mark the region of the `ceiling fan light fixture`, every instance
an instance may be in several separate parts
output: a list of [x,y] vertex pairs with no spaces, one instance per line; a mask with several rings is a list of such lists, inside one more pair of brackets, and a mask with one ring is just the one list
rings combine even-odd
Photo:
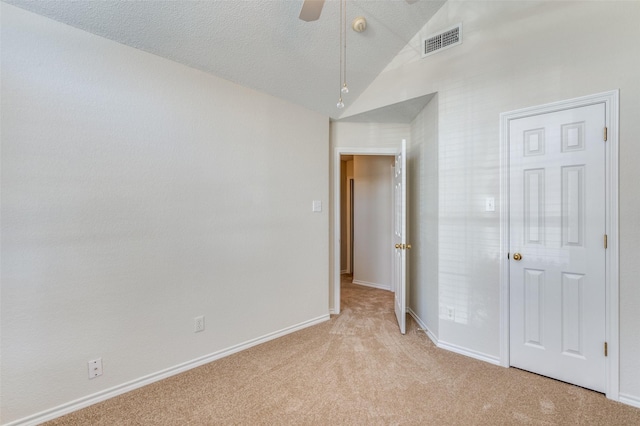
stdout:
[[357,16],[359,17],[354,18],[352,22],[352,29],[356,32],[360,33],[364,31],[367,27],[367,23],[365,17],[361,16]]
[[344,108],[344,104],[342,96],[349,93],[349,89],[346,82],[347,78],[346,77],[347,72],[346,69],[347,55],[346,51],[347,47],[347,13],[346,8],[347,4],[346,0],[340,0],[340,51],[340,93],[339,100],[336,105],[338,109]]

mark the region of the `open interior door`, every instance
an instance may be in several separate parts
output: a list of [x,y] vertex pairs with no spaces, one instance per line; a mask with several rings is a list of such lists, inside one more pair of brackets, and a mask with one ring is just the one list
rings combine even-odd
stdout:
[[394,245],[393,278],[395,293],[394,311],[402,334],[406,333],[406,286],[407,276],[406,272],[407,262],[407,249],[411,248],[407,243],[407,174],[406,147],[406,140],[403,139],[400,153],[396,155],[394,171],[394,230],[393,241]]

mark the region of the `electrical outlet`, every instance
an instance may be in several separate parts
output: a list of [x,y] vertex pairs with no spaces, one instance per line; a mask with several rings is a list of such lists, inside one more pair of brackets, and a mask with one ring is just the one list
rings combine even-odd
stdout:
[[103,359],[99,358],[95,360],[93,360],[88,362],[88,375],[89,379],[93,379],[94,378],[102,375],[103,373],[102,360]]
[[204,316],[199,316],[194,318],[194,332],[200,332],[204,331],[205,327],[204,320]]
[[455,308],[451,307],[447,307],[447,318],[452,321],[455,320]]

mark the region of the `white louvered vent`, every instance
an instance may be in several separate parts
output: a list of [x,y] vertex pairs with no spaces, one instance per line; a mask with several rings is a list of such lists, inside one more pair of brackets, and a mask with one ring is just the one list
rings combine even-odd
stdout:
[[437,34],[426,37],[422,39],[422,58],[462,43],[462,22]]

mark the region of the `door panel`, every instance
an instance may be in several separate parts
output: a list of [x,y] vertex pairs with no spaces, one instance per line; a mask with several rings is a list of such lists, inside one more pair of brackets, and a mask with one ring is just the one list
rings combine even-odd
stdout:
[[[605,250],[603,242],[605,231],[605,148],[603,137],[605,122],[605,104],[597,104],[512,120],[509,125],[510,173],[510,353],[511,365],[598,391],[605,390]],[[515,252],[521,255],[521,260],[516,260]]]
[[407,207],[406,198],[407,190],[406,186],[407,176],[406,147],[406,140],[402,140],[401,154],[396,155],[394,169],[394,228],[393,241],[394,245],[393,270],[393,277],[395,293],[394,311],[402,334],[406,334],[406,294],[407,242],[406,238],[407,234]]
[[525,293],[524,297],[527,303],[524,307],[525,327],[525,344],[532,345],[544,348],[543,337],[544,299],[543,295],[544,285],[544,271],[524,269],[524,289]]

